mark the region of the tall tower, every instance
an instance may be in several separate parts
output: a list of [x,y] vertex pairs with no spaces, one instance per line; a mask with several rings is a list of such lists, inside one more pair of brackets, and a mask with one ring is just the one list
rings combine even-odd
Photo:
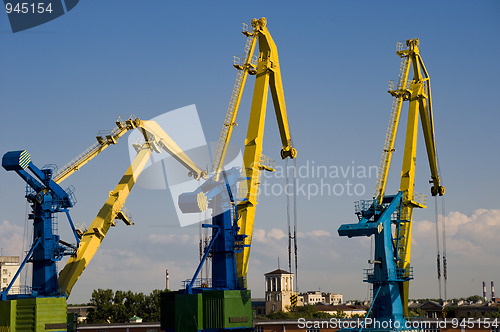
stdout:
[[166,271],[166,290],[167,290],[171,289],[169,287],[169,273],[167,268]]
[[293,293],[293,284],[294,274],[281,269],[278,269],[265,274],[266,287],[265,288],[265,299],[266,315],[278,311],[287,311],[287,306],[291,306],[291,296]]

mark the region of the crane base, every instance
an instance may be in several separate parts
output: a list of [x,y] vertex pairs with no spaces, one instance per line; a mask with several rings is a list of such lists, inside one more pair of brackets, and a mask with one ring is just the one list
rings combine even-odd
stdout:
[[252,327],[251,290],[229,290],[193,289],[194,294],[186,294],[182,291],[172,292],[165,292],[161,294],[160,303],[160,317],[162,330],[169,332],[182,332],[236,330],[241,331],[250,331]]
[[31,297],[29,298],[20,298],[12,300],[0,301],[0,331],[42,331],[55,332],[68,331],[67,306],[65,297]]

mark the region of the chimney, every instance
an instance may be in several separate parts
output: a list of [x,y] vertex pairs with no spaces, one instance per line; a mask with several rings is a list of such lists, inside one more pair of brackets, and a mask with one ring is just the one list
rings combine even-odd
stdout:
[[495,298],[494,286],[494,282],[492,281],[491,281],[491,297],[493,302]]
[[171,289],[169,287],[169,273],[167,268],[166,271],[166,288],[167,290]]
[[486,286],[486,284],[483,280],[483,298],[486,303],[487,301]]

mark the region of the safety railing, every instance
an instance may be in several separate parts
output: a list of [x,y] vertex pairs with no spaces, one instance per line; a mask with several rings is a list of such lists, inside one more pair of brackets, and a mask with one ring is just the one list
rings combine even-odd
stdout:
[[260,160],[260,167],[269,170],[275,170],[275,160],[274,160],[269,157],[262,154],[261,153]]
[[427,197],[427,195],[420,193],[414,192],[412,200],[418,204],[425,205],[426,205]]
[[413,279],[413,267],[402,268],[384,269],[379,268],[375,267],[377,268],[364,269],[364,276],[363,281],[365,282],[372,283],[392,281],[407,281]]
[[[57,173],[53,175],[53,178],[56,179],[62,174],[68,171],[76,166],[84,159],[88,156],[98,151],[105,143],[105,141],[95,143],[89,147],[84,151],[74,158],[60,169]],[[102,130],[98,132],[98,137],[104,137],[108,135],[114,136],[120,132],[120,131],[125,130],[126,126],[125,122],[128,120],[134,121],[136,118],[132,113],[124,121],[125,116],[119,116],[116,122],[120,122],[120,126],[116,126],[113,130]]]
[[400,52],[408,49],[407,44],[406,46],[406,41],[400,41],[396,43],[396,52]]
[[361,213],[368,210],[373,204],[374,202],[374,200],[361,200],[355,202],[355,212],[356,214]]

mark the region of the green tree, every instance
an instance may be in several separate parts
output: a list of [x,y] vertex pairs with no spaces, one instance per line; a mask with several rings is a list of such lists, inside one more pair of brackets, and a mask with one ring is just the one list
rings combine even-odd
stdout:
[[416,309],[409,310],[408,316],[411,317],[426,317],[426,313],[423,309],[419,308],[414,308]]
[[475,302],[484,301],[484,300],[481,296],[477,295],[473,295],[468,297],[464,300],[470,302]]
[[144,310],[144,320],[150,322],[156,322],[160,321],[160,295],[162,291],[157,289],[152,291],[149,295],[145,297]]
[[114,311],[113,304],[113,292],[110,288],[106,290],[100,289],[93,291],[91,300],[89,305],[97,307],[95,309],[91,308],[88,313],[87,318],[87,323],[107,323],[111,322],[113,315]]
[[105,290],[99,289],[93,291],[90,305],[97,307],[88,311],[87,323],[91,324],[96,323],[124,323],[134,316],[140,317],[146,322],[157,322],[160,318],[159,308],[161,290],[154,290],[148,295],[141,293],[135,293],[131,291],[124,291],[118,290],[115,292],[110,289]]

